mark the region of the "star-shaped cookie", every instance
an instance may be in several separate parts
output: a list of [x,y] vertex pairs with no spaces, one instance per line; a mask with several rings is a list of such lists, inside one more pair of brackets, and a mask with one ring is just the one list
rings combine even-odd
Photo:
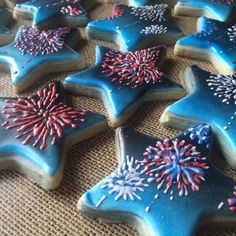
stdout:
[[20,92],[33,84],[37,83],[38,80],[43,78],[45,74],[52,72],[67,71],[80,69],[85,67],[85,64],[80,55],[70,47],[79,41],[79,36],[78,31],[67,27],[47,30],[46,31],[26,26],[22,26],[19,30],[13,43],[0,48],[0,62],[9,67],[11,71],[11,77],[12,83],[16,92]]
[[224,75],[211,73],[203,70],[196,66],[192,66],[187,68],[184,74],[184,80],[188,93],[186,97],[169,106],[163,114],[160,120],[162,124],[181,128],[185,128],[190,124],[201,122],[209,123],[212,126],[221,149],[228,162],[232,168],[236,168],[236,136],[235,132],[236,124],[235,120],[236,116],[236,75]]
[[13,40],[14,36],[14,34],[7,28],[6,27],[11,23],[12,19],[12,15],[10,11],[8,9],[4,8],[2,9],[0,9],[0,45],[4,45],[11,42]]
[[198,33],[185,37],[177,41],[175,48],[175,55],[181,56],[185,56],[210,61],[217,69],[221,73],[230,74],[236,72],[236,26],[215,20],[209,19],[205,17],[201,17],[198,21]]
[[174,9],[174,14],[176,15],[197,16],[203,16],[225,22],[231,22],[236,19],[235,18],[236,8],[236,1],[234,0],[179,0],[176,5]]
[[104,116],[84,110],[77,110],[67,104],[66,97],[61,82],[51,82],[32,95],[24,98],[0,98],[0,118],[1,122],[0,131],[0,169],[15,169],[27,175],[30,180],[38,184],[45,189],[53,189],[57,187],[62,179],[65,159],[66,150],[73,144],[89,137],[103,129],[106,125],[106,120]]
[[93,21],[89,22],[86,28],[87,35],[89,38],[93,38],[111,41],[113,41],[117,43],[122,51],[136,50],[158,45],[161,44],[169,45],[173,45],[177,39],[183,37],[181,30],[175,26],[171,20],[171,11],[168,7],[168,4],[161,4],[151,5],[147,5],[139,7],[130,7],[122,4],[114,5],[111,16],[107,18]]
[[159,69],[160,64],[164,58],[166,53],[166,48],[162,46],[145,49],[133,52],[122,52],[101,46],[97,46],[96,51],[96,66],[66,78],[64,82],[66,87],[74,93],[82,94],[99,98],[102,100],[107,110],[112,126],[117,127],[124,123],[138,108],[143,103],[147,101],[162,100],[176,99],[184,96],[184,91],[181,85],[178,84],[169,80]]
[[187,130],[176,137],[164,140],[146,135],[124,127],[117,130],[116,134],[119,165],[117,169],[94,187],[84,194],[80,200],[77,207],[80,212],[107,222],[116,223],[126,223],[131,225],[139,231],[140,235],[145,236],[194,236],[196,231],[202,224],[211,222],[218,223],[229,223],[234,224],[236,219],[236,213],[235,182],[231,179],[223,174],[212,164],[211,157],[211,152],[212,134],[210,126],[204,124],[200,124]]
[[89,20],[88,15],[86,11],[95,5],[96,0],[36,0],[29,0],[29,1],[18,3],[15,8],[14,11],[15,18],[19,17],[28,18],[33,18],[33,25],[41,28],[45,28],[59,26],[86,26]]

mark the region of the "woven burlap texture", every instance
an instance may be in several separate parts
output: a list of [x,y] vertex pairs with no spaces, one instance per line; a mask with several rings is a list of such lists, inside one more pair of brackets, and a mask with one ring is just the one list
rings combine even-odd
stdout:
[[[117,167],[117,162],[115,152],[115,136],[113,128],[110,128],[102,133],[90,139],[75,145],[68,150],[64,178],[58,189],[50,192],[44,190],[32,183],[24,176],[18,173],[6,170],[0,171],[0,236],[25,236],[29,235],[40,236],[81,236],[85,235],[94,236],[102,235],[111,236],[131,236],[138,235],[136,231],[124,224],[102,224],[90,218],[77,214],[76,209],[76,205],[78,200],[84,192],[93,186],[110,173]],[[163,111],[172,102],[152,102],[142,106],[126,125],[145,133],[163,138],[170,137],[177,134],[179,130],[164,127],[160,125],[158,121]],[[196,64],[207,70],[214,71],[214,69],[209,63],[176,57],[173,54],[173,47],[168,47],[168,55],[165,61],[164,71],[172,80],[179,81],[179,72],[184,69],[189,65]],[[93,66],[95,61],[95,46],[99,43],[113,48],[117,48],[116,44],[93,40],[88,41],[82,40],[79,51],[85,59],[88,67]],[[95,99],[77,96],[72,98],[73,106],[80,108],[88,108],[92,111],[99,112],[107,115],[102,102]],[[0,96],[15,96],[10,80],[9,72],[0,72],[1,77],[0,82]],[[177,25],[188,35],[196,30],[196,19],[188,18],[175,18]],[[216,150],[213,157],[215,163],[223,172],[232,177],[236,177],[236,171],[231,170],[225,162],[223,156]],[[107,4],[98,4],[96,8],[91,12],[91,18],[96,19],[108,16],[111,11],[111,5]],[[227,231],[204,228],[199,231],[198,236],[217,236],[222,235],[229,236],[236,235],[236,231]],[[52,80],[63,80],[69,73],[54,73],[44,77],[42,83]],[[19,25],[26,24],[30,25],[30,21],[17,21],[13,27],[15,32]],[[39,88],[38,86],[29,90],[19,96],[28,95]]]

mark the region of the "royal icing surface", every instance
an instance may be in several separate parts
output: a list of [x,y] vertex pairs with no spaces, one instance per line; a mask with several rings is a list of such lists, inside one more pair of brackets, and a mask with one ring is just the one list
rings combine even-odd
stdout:
[[[236,127],[235,116],[236,116],[235,97],[236,78],[235,75],[225,75],[215,74],[202,70],[196,66],[193,66],[188,69],[189,73],[188,78],[193,82],[189,82],[194,86],[190,86],[190,94],[184,98],[169,106],[166,111],[174,115],[177,122],[183,123],[180,121],[188,119],[192,122],[206,122],[212,125],[217,135],[218,141],[230,165],[235,169],[236,158],[235,160],[236,150],[236,136],[234,131]],[[202,144],[207,141],[205,140],[201,139]],[[165,118],[165,111],[163,116]]]
[[86,9],[90,7],[95,1],[91,0],[88,1],[84,0],[31,0],[26,2],[18,3],[16,6],[16,10],[21,11],[26,11],[33,14],[33,24],[34,26],[39,25],[42,23],[49,22],[57,17],[64,18],[68,25],[70,25],[70,20],[77,23],[77,25],[84,26],[86,25],[89,19],[87,14]]
[[55,145],[58,138],[62,138],[64,136],[63,132],[63,128],[68,125],[73,128],[77,128],[79,126],[79,122],[85,122],[86,111],[77,111],[72,108],[61,102],[60,95],[56,90],[56,83],[51,83],[42,90],[39,90],[34,96],[30,96],[26,98],[10,99],[5,99],[6,106],[3,106],[2,112],[8,118],[6,122],[2,123],[2,126],[6,127],[6,130],[14,129],[17,130],[18,135],[16,135],[16,139],[23,138],[22,144],[25,145],[29,143],[33,140],[35,140],[31,146],[35,147],[39,146],[41,150],[46,148],[49,137],[52,137],[51,145]]
[[[151,38],[152,38],[152,44],[160,42],[162,36],[168,37],[168,40],[180,38],[183,35],[179,28],[175,27],[170,21],[171,14],[167,4],[161,4],[151,5],[147,5],[139,7],[130,7],[123,5],[119,4],[114,6],[112,12],[111,16],[108,18],[98,20],[89,22],[87,29],[88,35],[94,37],[103,37],[102,32],[110,33],[110,35],[106,35],[106,40],[110,40],[115,41],[119,44],[120,48],[125,51],[129,51],[133,49],[139,49],[142,43]],[[116,40],[114,39],[113,34],[118,39]]]
[[150,48],[133,52],[122,52],[114,50],[101,46],[97,46],[96,51],[96,66],[94,67],[66,78],[64,82],[65,84],[74,87],[72,88],[84,87],[88,90],[91,89],[95,89],[99,91],[102,91],[104,104],[108,110],[110,116],[116,119],[120,119],[124,115],[126,111],[136,103],[149,94],[157,94],[163,92],[175,92],[179,93],[178,96],[183,92],[182,86],[171,81],[164,75],[159,68],[159,66],[165,54],[165,47],[162,46]]
[[235,212],[236,212],[236,185],[234,188],[233,197],[228,199],[228,204],[230,207],[230,211]]
[[[31,79],[30,74],[36,69],[47,67],[51,63],[55,63],[70,62],[74,60],[81,60],[80,55],[73,50],[67,43],[67,36],[69,36],[74,32],[68,27],[63,28],[59,28],[51,30],[46,30],[46,31],[33,28],[26,26],[22,26],[19,30],[13,43],[6,46],[0,48],[0,62],[8,65],[11,71],[11,78],[13,85],[17,87],[26,82],[30,85],[30,81]],[[49,68],[45,70],[45,74],[52,70],[53,69]],[[68,66],[65,65],[65,71]]]
[[24,98],[0,98],[0,106],[1,112],[0,116],[1,122],[0,131],[1,129],[0,146],[0,155],[4,161],[6,156],[15,154],[20,161],[21,159],[26,160],[39,169],[51,176],[55,175],[60,168],[63,162],[64,148],[65,142],[72,137],[77,137],[88,128],[95,124],[105,120],[104,116],[89,112],[86,110],[77,110],[67,105],[66,99],[61,82],[49,82],[46,86],[39,90],[34,94]]
[[[131,222],[137,218],[143,222],[145,229],[142,233],[142,235],[156,236],[160,235],[167,236],[179,235],[184,236],[189,236],[193,235],[197,228],[200,220],[207,215],[214,216],[229,216],[236,217],[233,213],[235,210],[235,199],[232,198],[235,184],[233,180],[227,177],[217,170],[212,163],[210,158],[212,138],[212,132],[209,126],[204,124],[198,124],[198,128],[208,128],[204,136],[208,139],[209,147],[200,141],[196,127],[190,128],[181,134],[174,138],[163,140],[149,136],[127,128],[120,128],[118,132],[119,153],[120,163],[117,169],[111,174],[82,196],[80,203],[88,208],[88,215],[90,209],[96,212],[96,217],[104,218],[107,213],[107,220],[113,217],[117,218],[119,214],[124,216],[119,218],[120,222]],[[181,226],[181,219],[189,219]],[[196,132],[196,138],[191,137],[194,132]],[[125,221],[126,217],[131,220]],[[134,219],[130,219],[133,215]]]
[[209,19],[205,17],[202,17],[199,19],[200,31],[194,34],[181,39],[177,41],[176,46],[180,46],[191,47],[195,48],[198,50],[203,50],[215,56],[218,60],[222,60],[227,68],[233,71],[236,70],[236,55],[235,51],[236,47],[236,29],[235,25],[229,24],[224,23],[216,20]]

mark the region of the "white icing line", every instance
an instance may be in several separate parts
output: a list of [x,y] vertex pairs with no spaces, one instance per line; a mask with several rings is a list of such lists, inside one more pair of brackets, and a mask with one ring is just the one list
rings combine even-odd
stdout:
[[102,197],[96,205],[96,208],[99,208],[103,202],[108,198],[106,197],[108,196],[104,195]]
[[218,206],[218,210],[221,210],[224,206],[224,202],[221,202]]

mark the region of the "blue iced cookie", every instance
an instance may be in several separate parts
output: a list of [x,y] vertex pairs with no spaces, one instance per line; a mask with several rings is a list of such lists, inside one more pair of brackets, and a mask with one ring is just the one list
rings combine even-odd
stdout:
[[187,68],[183,76],[184,82],[188,92],[188,95],[184,98],[171,105],[166,109],[161,118],[161,124],[168,125],[180,128],[185,128],[191,124],[201,122],[209,123],[213,128],[220,147],[222,149],[223,153],[231,167],[236,169],[236,132],[235,134],[236,124],[235,120],[236,116],[236,75],[228,75],[214,74],[203,70],[196,66],[192,66]]
[[183,38],[177,41],[175,48],[175,55],[189,57],[198,59],[207,60],[213,64],[220,73],[231,74],[236,72],[236,26],[233,24],[229,24],[214,20],[203,17],[198,19],[198,32],[192,35]]
[[117,4],[119,5],[114,5],[111,16],[107,18],[93,21],[89,22],[86,29],[88,38],[93,38],[111,41],[113,41],[117,43],[122,51],[136,50],[153,46],[160,45],[158,44],[173,45],[177,39],[183,37],[181,30],[175,26],[171,20],[171,12],[167,4],[148,5],[139,7],[130,7],[125,5]]
[[190,128],[176,137],[164,140],[146,135],[124,127],[117,130],[116,134],[119,165],[116,170],[87,192],[82,196],[78,204],[78,210],[82,213],[99,219],[102,221],[113,223],[127,223],[134,227],[143,236],[194,236],[199,226],[205,223],[230,223],[234,225],[236,218],[236,199],[235,187],[236,183],[230,178],[221,173],[212,163],[211,156],[212,132],[210,126],[203,124],[199,124],[198,126]]
[[97,0],[82,0],[84,1],[78,0],[31,0],[26,2],[18,3],[14,10],[14,14],[15,18],[19,17],[28,18],[33,18],[33,26],[44,28],[59,26],[86,26],[89,20],[87,12],[90,8],[94,6]]
[[69,27],[46,30],[46,31],[26,26],[22,26],[19,30],[13,43],[0,48],[0,60],[1,64],[10,68],[11,74],[11,78],[14,89],[19,92],[36,83],[47,74],[53,72],[77,70],[85,67],[85,63],[79,54],[71,48],[79,41],[79,34],[77,30],[73,30]]
[[45,189],[54,189],[59,185],[63,175],[66,150],[75,143],[90,137],[98,132],[106,126],[106,120],[104,116],[84,110],[77,110],[67,104],[66,97],[61,82],[51,82],[32,95],[24,98],[0,98],[0,117],[1,121],[0,132],[0,169],[12,169],[17,170],[25,174],[32,181],[38,184]]
[[4,8],[2,9],[0,9],[0,45],[4,45],[11,42],[13,40],[14,36],[14,34],[7,28],[5,27],[8,27],[12,21],[12,14],[8,9]]
[[236,19],[235,15],[236,11],[236,0],[179,0],[176,5],[174,9],[174,11],[175,15],[196,16],[203,16],[225,22],[231,22]]
[[159,68],[166,54],[166,48],[162,46],[145,49],[133,52],[122,52],[101,46],[97,46],[96,51],[96,66],[66,78],[64,82],[66,87],[72,92],[98,98],[102,100],[107,110],[112,126],[117,127],[124,123],[144,102],[148,101],[177,99],[184,96],[184,91],[181,85],[171,81],[163,74]]

